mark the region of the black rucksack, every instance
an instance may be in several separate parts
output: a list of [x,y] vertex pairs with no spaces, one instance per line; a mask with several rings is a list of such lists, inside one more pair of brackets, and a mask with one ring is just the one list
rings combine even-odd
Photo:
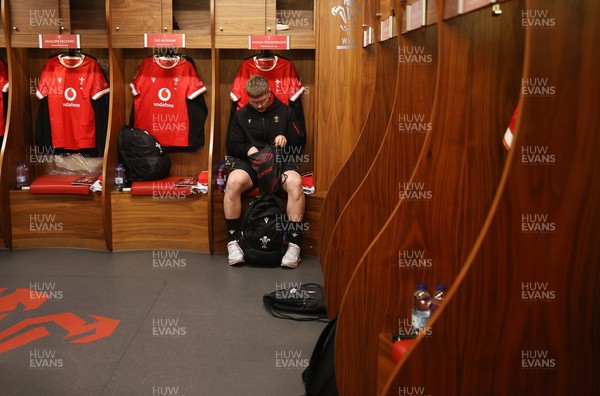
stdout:
[[337,316],[328,323],[322,332],[316,344],[310,359],[309,364],[302,374],[302,378],[305,385],[306,392],[305,396],[338,396],[338,393],[335,374],[334,353],[334,349],[337,320]]
[[118,141],[119,155],[125,167],[128,181],[149,181],[162,179],[170,175],[171,161],[164,153],[162,147],[155,137],[143,129],[124,127],[119,131]]
[[277,196],[270,194],[261,194],[249,203],[241,222],[240,245],[244,252],[244,259],[246,263],[264,266],[279,266],[287,248],[283,242],[283,231],[281,225],[284,215],[283,205],[281,201]]

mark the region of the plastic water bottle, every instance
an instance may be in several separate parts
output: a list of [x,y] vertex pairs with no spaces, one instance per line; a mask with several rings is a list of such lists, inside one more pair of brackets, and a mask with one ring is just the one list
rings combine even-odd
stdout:
[[416,290],[413,295],[412,314],[412,326],[415,332],[420,332],[425,326],[430,316],[430,312],[431,298],[430,294],[427,292],[427,288],[425,284],[419,284]]
[[115,187],[118,189],[125,187],[126,183],[126,175],[125,168],[123,164],[124,163],[118,163],[115,169]]
[[217,178],[217,185],[219,189],[220,193],[225,191],[225,187],[224,166],[224,162],[222,161],[218,163]]
[[16,186],[19,187],[28,186],[29,184],[29,171],[27,166],[25,162],[21,161],[23,162],[19,162],[16,168]]
[[436,286],[436,290],[433,295],[430,308],[431,314],[433,314],[438,307],[442,304],[445,298],[446,294],[446,286],[441,284]]

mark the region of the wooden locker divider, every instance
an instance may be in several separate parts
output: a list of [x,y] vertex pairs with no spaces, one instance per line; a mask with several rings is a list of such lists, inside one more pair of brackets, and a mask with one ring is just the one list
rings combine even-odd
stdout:
[[[114,26],[114,20],[110,27],[111,49],[114,53],[111,66],[120,87],[111,100],[112,117],[110,123],[109,142],[106,159],[106,177],[111,180],[112,188],[106,192],[110,216],[111,230],[111,245],[113,250],[148,249],[168,249],[210,252],[209,235],[209,197],[204,194],[198,194],[185,198],[174,196],[162,196],[158,191],[160,181],[156,181],[157,193],[150,196],[133,196],[127,192],[115,191],[112,179],[118,156],[118,134],[120,129],[129,122],[133,101],[133,97],[129,86],[142,60],[156,52],[151,48],[143,49],[143,33],[159,33],[146,30],[142,23],[139,28],[131,28],[126,33]],[[212,126],[211,113],[210,107],[205,127],[205,145],[194,152],[166,152],[172,161],[171,176],[197,176],[202,171],[208,170]],[[199,75],[207,88],[203,95],[208,107],[212,102],[213,71],[209,38],[193,40],[181,53],[188,55],[193,59]],[[204,14],[210,12],[200,3],[202,20],[206,19]],[[144,19],[144,15],[134,14],[131,18]],[[172,3],[163,1],[162,7],[171,7]],[[108,15],[114,14],[109,0]],[[132,13],[137,7],[131,7]]]
[[[15,158],[8,155],[8,149],[5,149],[4,139],[2,139],[2,144],[0,144],[0,248],[11,248],[11,236],[10,209],[8,192],[12,187],[12,174],[14,174],[15,164],[11,169],[10,164],[14,162]],[[5,7],[5,0],[0,0],[0,22],[2,34],[0,37],[1,58],[5,61],[7,67],[9,67],[9,63],[7,58],[8,52],[6,48],[6,39],[8,30],[5,21],[6,16]],[[9,106],[8,102],[5,106]],[[7,116],[8,119],[8,111]]]
[[[385,390],[385,395],[398,395],[400,389],[416,386],[427,394],[482,394],[497,395],[520,394],[597,394],[600,388],[598,335],[600,331],[598,304],[600,297],[600,251],[597,244],[600,233],[600,189],[598,181],[600,166],[597,153],[600,148],[598,105],[600,101],[600,80],[596,74],[600,57],[596,49],[600,44],[599,4],[595,2],[527,0],[525,10],[537,10],[547,15],[529,17],[533,23],[554,23],[549,29],[526,28],[526,48],[521,109],[516,135],[494,203],[476,244],[432,326],[433,336],[420,339],[397,367]],[[543,155],[530,148],[546,151]],[[531,79],[543,79],[528,85]]]
[[[518,97],[523,50],[519,0],[506,5],[502,18],[493,18],[487,9],[444,22],[438,13],[438,78],[431,120],[431,133],[427,136],[415,170],[409,180],[399,180],[403,185],[403,197],[387,223],[362,257],[349,284],[340,309],[336,339],[336,375],[340,394],[349,395],[376,394],[378,348],[380,333],[396,333],[402,327],[410,327],[411,297],[418,283],[426,283],[430,288],[437,283],[452,284],[474,243],[487,214],[500,179],[504,154],[502,138]],[[417,266],[412,266],[411,257],[417,257]],[[437,9],[443,9],[442,1],[437,1]]]
[[[34,30],[21,32],[17,29],[8,29],[8,23],[5,30],[7,37],[7,48],[11,78],[11,86],[9,102],[8,131],[6,138],[7,155],[3,160],[3,166],[6,171],[4,185],[9,196],[10,230],[9,237],[5,237],[11,247],[38,247],[55,246],[106,249],[102,217],[102,200],[96,192],[85,196],[69,196],[54,194],[34,195],[25,190],[14,190],[13,176],[17,161],[30,162],[32,156],[34,160],[30,165],[30,181],[48,172],[47,167],[50,160],[43,153],[38,161],[39,154],[32,143],[39,104],[38,98],[33,98],[39,77],[48,57],[62,51],[37,48],[38,40]],[[83,51],[99,59],[102,63],[108,56],[105,36],[82,31]],[[10,18],[10,2],[4,2],[5,24]],[[61,3],[61,12],[66,11],[66,17],[70,19],[66,3]],[[92,16],[105,20],[105,12]],[[69,27],[71,21],[67,20],[64,25]],[[36,224],[42,226],[38,233]]]
[[[398,38],[398,57],[392,60],[399,76],[396,88],[396,99],[391,117],[385,119],[385,124],[375,126],[386,131],[378,151],[370,158],[366,158],[353,173],[367,172],[338,219],[331,236],[328,248],[321,257],[325,280],[327,306],[330,317],[338,313],[348,284],[360,259],[372,241],[384,225],[399,201],[399,182],[409,180],[417,161],[430,126],[429,121],[433,105],[437,72],[437,28],[432,26],[402,35]],[[422,49],[424,58],[411,62],[410,53],[417,52],[416,48]]]
[[[325,194],[339,171],[348,159],[360,136],[366,121],[375,90],[376,57],[371,50],[365,50],[361,47],[363,31],[361,24],[370,24],[372,20],[373,1],[369,0],[359,0],[346,4],[340,0],[322,0],[318,10],[319,19],[328,22],[321,24],[317,33],[317,71],[319,83],[318,106],[316,113],[316,128],[315,153],[316,163],[315,174],[316,178],[315,183],[316,191],[320,194]],[[336,14],[332,15],[333,8],[338,10]],[[353,10],[346,16],[348,9]],[[348,31],[342,31],[343,26]]]
[[398,54],[397,37],[372,46],[377,58],[376,74],[374,83],[375,91],[366,122],[359,138],[349,158],[336,176],[327,192],[323,205],[319,233],[319,255],[322,259],[321,264],[324,268],[326,253],[332,233],[338,219],[344,208],[363,180],[373,159],[380,147],[392,109],[396,99],[395,95],[397,80],[397,68],[395,64]]

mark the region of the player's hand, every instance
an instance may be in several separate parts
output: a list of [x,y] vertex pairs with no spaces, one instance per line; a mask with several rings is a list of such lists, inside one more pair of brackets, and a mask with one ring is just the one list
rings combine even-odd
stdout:
[[252,146],[254,147],[252,147],[248,150],[247,155],[248,157],[253,154],[259,151],[256,147]]
[[287,144],[287,140],[285,136],[283,135],[279,135],[277,136],[276,137],[274,143],[276,147],[283,147]]

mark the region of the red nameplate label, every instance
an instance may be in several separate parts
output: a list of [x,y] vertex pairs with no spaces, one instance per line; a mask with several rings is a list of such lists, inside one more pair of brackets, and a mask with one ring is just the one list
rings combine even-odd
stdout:
[[65,35],[61,35],[39,34],[39,48],[49,49],[64,48],[81,48],[80,38],[80,34],[72,35],[69,34]]
[[145,48],[185,48],[186,44],[185,39],[185,34],[162,34],[144,34],[144,44]]
[[254,36],[250,35],[248,38],[248,49],[259,50],[272,50],[270,49],[279,50],[290,50],[290,36]]

